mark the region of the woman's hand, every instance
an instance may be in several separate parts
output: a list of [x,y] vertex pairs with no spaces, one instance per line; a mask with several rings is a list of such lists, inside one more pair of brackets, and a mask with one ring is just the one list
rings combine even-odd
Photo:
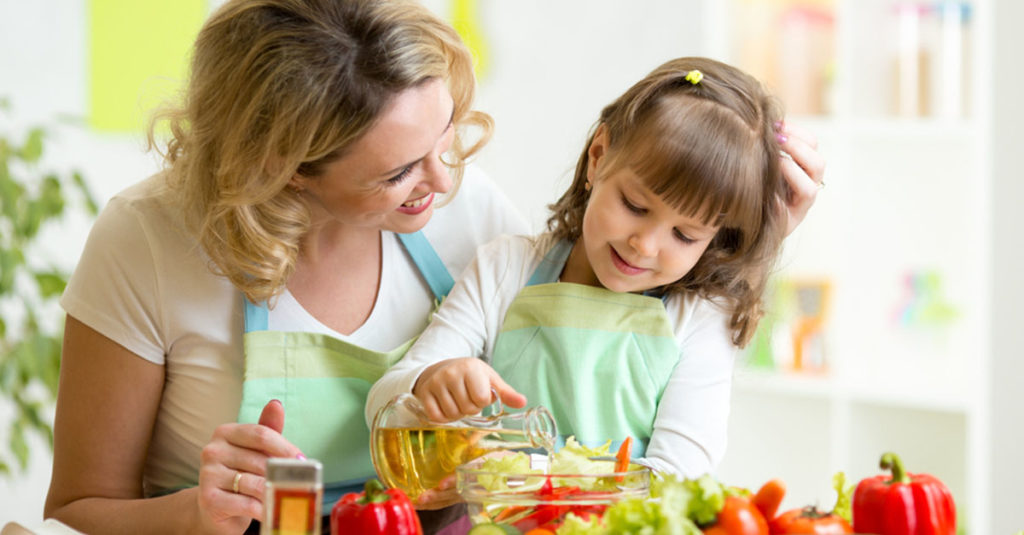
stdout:
[[223,424],[216,429],[210,442],[202,450],[199,477],[198,504],[205,531],[221,533],[242,533],[253,519],[262,520],[264,516],[263,499],[265,487],[265,468],[268,457],[301,457],[301,452],[281,435],[284,423],[284,408],[278,400],[272,400],[264,407],[258,424]]
[[807,132],[784,123],[780,127],[778,133],[781,146],[788,156],[782,156],[782,171],[791,191],[786,203],[788,213],[787,236],[801,223],[813,203],[820,188],[824,186],[825,161],[817,151],[818,141]]
[[413,504],[416,509],[423,510],[438,510],[464,501],[458,493],[456,486],[456,476],[452,475],[441,480],[437,487],[423,491],[417,498]]
[[514,408],[523,408],[526,404],[526,398],[506,383],[493,368],[479,358],[467,357],[444,360],[432,365],[422,373],[413,388],[413,393],[421,402],[427,415],[431,420],[439,422],[453,421],[469,415],[475,415],[492,403],[492,388],[496,391],[504,404]]

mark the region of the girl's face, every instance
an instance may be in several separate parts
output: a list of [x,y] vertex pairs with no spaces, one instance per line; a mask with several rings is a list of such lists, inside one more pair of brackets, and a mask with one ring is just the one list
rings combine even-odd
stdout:
[[453,186],[448,169],[439,158],[450,148],[454,135],[452,120],[454,105],[450,93],[442,81],[434,79],[400,93],[369,130],[339,159],[327,165],[322,175],[315,177],[294,176],[293,183],[302,190],[310,205],[314,225],[334,222],[347,226],[407,233],[420,230],[432,217],[435,194],[447,192]]
[[[701,257],[718,230],[718,226],[707,226],[696,217],[682,214],[651,191],[637,175],[626,167],[593,182],[590,198],[584,216],[581,238],[571,254],[562,280],[600,286],[618,292],[641,292],[674,282],[685,276]],[[599,151],[597,161],[591,156],[593,171],[601,168],[603,151]]]

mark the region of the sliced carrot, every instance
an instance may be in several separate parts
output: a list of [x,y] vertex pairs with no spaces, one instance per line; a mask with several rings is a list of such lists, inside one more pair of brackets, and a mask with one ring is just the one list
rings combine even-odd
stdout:
[[620,446],[615,457],[616,458],[615,469],[616,472],[625,472],[629,466],[631,458],[631,452],[632,438],[631,436],[627,436]]
[[503,510],[498,513],[493,520],[495,522],[501,522],[521,512],[527,511],[529,507],[519,506],[508,506]]
[[547,529],[541,528],[535,528],[526,532],[524,535],[555,535],[555,532]]
[[752,504],[762,513],[766,520],[770,521],[774,518],[786,492],[786,487],[783,481],[779,479],[771,479],[763,485],[751,499]]
[[[616,459],[614,467],[615,472],[624,472],[628,470],[631,459],[631,453],[632,437],[628,435],[621,444],[615,456]],[[624,480],[624,476],[619,475],[614,477],[617,482],[621,482]]]

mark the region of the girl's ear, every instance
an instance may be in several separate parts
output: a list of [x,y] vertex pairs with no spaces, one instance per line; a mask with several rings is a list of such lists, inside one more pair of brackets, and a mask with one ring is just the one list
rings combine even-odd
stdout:
[[602,160],[608,151],[608,138],[607,127],[603,123],[598,126],[588,149],[587,180],[590,184],[597,175],[597,170]]

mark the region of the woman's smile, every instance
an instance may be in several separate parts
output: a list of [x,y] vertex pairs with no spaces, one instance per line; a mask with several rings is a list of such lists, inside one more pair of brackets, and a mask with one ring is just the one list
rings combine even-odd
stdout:
[[397,210],[405,214],[414,215],[421,213],[425,210],[430,207],[434,198],[434,192],[429,193],[416,199],[406,202],[399,206]]

